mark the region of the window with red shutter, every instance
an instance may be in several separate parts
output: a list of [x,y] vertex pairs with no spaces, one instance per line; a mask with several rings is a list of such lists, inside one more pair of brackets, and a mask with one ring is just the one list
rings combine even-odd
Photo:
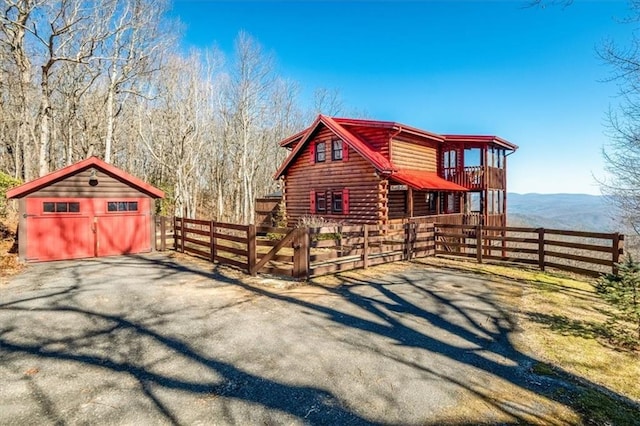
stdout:
[[310,156],[309,160],[311,164],[314,164],[315,162],[315,143],[310,143]]
[[310,212],[311,214],[315,214],[316,212],[316,195],[314,190],[311,190],[310,193]]

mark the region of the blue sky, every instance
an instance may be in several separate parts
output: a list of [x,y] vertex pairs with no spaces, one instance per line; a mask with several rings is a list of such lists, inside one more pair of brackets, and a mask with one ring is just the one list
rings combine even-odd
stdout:
[[347,109],[363,111],[371,118],[396,121],[439,133],[496,134],[520,146],[519,150],[509,158],[508,185],[511,192],[568,193],[600,193],[595,178],[605,178],[601,150],[608,139],[605,134],[605,112],[617,103],[615,82],[606,82],[612,71],[597,57],[596,48],[608,37],[624,44],[629,40],[633,26],[621,22],[627,15],[627,3],[622,1],[576,1],[569,7],[524,8],[524,0],[487,2],[383,1],[322,1],[175,1],[172,13],[184,22],[184,46],[210,47],[216,45],[230,56],[237,33],[243,29],[276,55],[279,73],[300,83],[307,98],[318,87],[339,90]]

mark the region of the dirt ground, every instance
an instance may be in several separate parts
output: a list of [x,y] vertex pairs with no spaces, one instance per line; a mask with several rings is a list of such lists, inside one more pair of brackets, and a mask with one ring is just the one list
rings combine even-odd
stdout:
[[500,295],[518,290],[479,276],[408,263],[396,268],[371,268],[365,273],[349,273],[304,285],[265,277],[247,279],[237,272],[155,254],[30,265],[0,290],[0,424],[78,424],[442,424],[580,424],[580,417],[555,397],[566,384],[532,374],[531,368],[537,361],[513,347],[518,331]]

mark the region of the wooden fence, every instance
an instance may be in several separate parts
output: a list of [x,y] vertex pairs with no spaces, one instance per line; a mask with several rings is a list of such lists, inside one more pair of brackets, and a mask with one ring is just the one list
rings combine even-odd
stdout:
[[435,224],[435,255],[459,256],[473,258],[480,262],[488,260],[518,263],[538,266],[540,270],[551,268],[592,276],[596,276],[607,273],[617,274],[617,265],[623,252],[624,235],[617,233],[601,233],[535,228],[507,227],[489,227],[447,224]]
[[487,261],[516,263],[536,266],[542,270],[552,268],[592,276],[617,272],[617,265],[623,252],[624,235],[616,233],[597,233],[537,228],[497,227],[430,222],[427,217],[386,225],[351,225],[317,228],[280,228],[178,218],[171,221],[160,218],[155,222],[161,239],[156,248],[163,250],[168,247],[167,240],[173,236],[173,248],[177,251],[197,256],[211,261],[236,267],[250,274],[269,273],[297,278],[310,278],[336,272],[369,267],[377,264],[437,255],[463,257],[482,262]]
[[383,225],[355,225],[334,227],[310,228],[308,232],[310,238],[309,259],[309,271],[308,276],[313,277],[335,272],[367,267],[379,264],[434,255],[435,250],[434,239],[434,223],[414,222],[401,224]]
[[214,262],[235,267],[253,275],[259,273],[269,273],[300,278],[307,277],[307,267],[304,242],[307,234],[304,230],[283,228],[261,227],[203,220],[190,219],[175,217],[174,222],[174,250],[193,255]]

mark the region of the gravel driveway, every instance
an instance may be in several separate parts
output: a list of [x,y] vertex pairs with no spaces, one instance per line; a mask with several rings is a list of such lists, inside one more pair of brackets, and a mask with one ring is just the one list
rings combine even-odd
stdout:
[[534,422],[544,424],[564,424],[574,417],[565,407],[543,396],[544,384],[533,381],[527,371],[532,361],[511,345],[514,327],[497,300],[496,288],[481,277],[407,264],[399,272],[381,268],[325,280],[324,284],[300,285],[261,278],[243,278],[237,272],[155,254],[31,265],[0,289],[0,424],[438,424]]

